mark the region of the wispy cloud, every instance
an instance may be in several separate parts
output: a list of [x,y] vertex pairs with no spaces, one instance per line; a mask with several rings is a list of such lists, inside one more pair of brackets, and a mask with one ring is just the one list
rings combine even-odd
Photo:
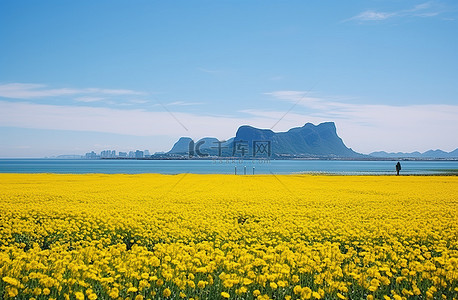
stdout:
[[[450,139],[458,129],[458,105],[446,105],[434,104],[397,106],[393,105],[381,105],[348,103],[331,98],[311,97],[305,101],[301,101],[298,105],[306,109],[305,114],[302,109],[300,113],[291,112],[285,119],[289,122],[305,117],[315,122],[328,121],[335,121],[345,142],[360,151],[389,150],[395,151],[428,150],[432,147],[442,147],[452,151],[458,146],[457,142]],[[280,100],[295,103],[297,99],[307,93],[300,91],[276,91],[268,94]],[[275,118],[282,115],[278,112],[252,111],[244,111],[259,116]]]
[[150,102],[151,101],[139,99],[131,99],[128,101],[132,104],[146,104]]
[[[378,150],[410,152],[416,150],[425,151],[435,147],[450,151],[458,147],[456,140],[452,138],[458,130],[458,105],[419,105],[401,106],[379,105],[359,105],[337,101],[328,101],[323,98],[314,97],[312,102],[299,102],[303,109],[296,108],[286,115],[274,130],[285,131],[293,127],[301,126],[308,122],[316,124],[327,121],[334,121],[337,125],[338,133],[348,146],[359,152],[367,153]],[[0,126],[24,128],[70,130],[74,131],[111,133],[135,136],[189,136],[198,139],[204,136],[212,136],[223,139],[232,138],[239,126],[246,124],[261,128],[267,128],[274,122],[284,115],[284,111],[252,109],[242,110],[237,116],[216,116],[173,111],[173,116],[167,111],[148,111],[140,109],[123,109],[100,107],[51,105],[20,102],[0,101]],[[282,94],[282,101],[296,101],[298,93],[280,91],[269,93],[274,97]],[[174,118],[186,125],[187,131]],[[292,94],[291,100],[286,99],[286,94]]]
[[278,99],[288,101],[288,102],[297,103],[303,106],[306,106],[313,109],[322,110],[330,109],[332,105],[334,107],[339,107],[343,105],[340,101],[339,103],[338,100],[343,100],[343,97],[328,97],[325,99],[321,97],[314,96],[313,97],[314,93],[309,91],[276,91],[272,92],[265,93],[263,94],[268,95]]
[[356,16],[350,19],[364,21],[376,21],[383,20],[387,19],[396,15],[396,13],[376,12],[377,11],[367,10],[369,11],[365,11]]
[[100,97],[95,97],[86,96],[82,97],[78,97],[74,99],[77,100],[75,101],[88,103],[92,102],[96,102],[104,100],[106,98]]
[[388,11],[367,10],[362,12],[355,16],[343,21],[357,21],[361,22],[380,21],[386,20],[391,18],[400,17],[434,17],[439,15],[447,11],[443,5],[436,1],[431,1],[429,2],[421,3],[409,9],[399,10],[386,12]]
[[[46,85],[41,84],[21,83],[8,83],[4,84],[0,84],[0,97],[16,99],[32,99],[50,97],[75,96],[80,95],[83,95],[75,99],[78,101],[83,101],[89,99],[98,97],[95,95],[110,95],[114,96],[127,95],[143,95],[144,93],[132,90],[124,89],[114,89],[92,88],[74,89],[76,88],[51,88]],[[90,100],[85,102],[91,102]]]
[[[146,104],[142,97],[136,97],[139,92],[128,90],[108,89],[58,89],[36,84],[0,84],[0,97],[5,97],[0,102],[0,126],[7,127],[68,130],[77,131],[111,133],[138,136],[190,136],[194,138],[209,136],[226,139],[232,137],[239,126],[246,124],[261,128],[268,128],[275,123],[274,131],[283,131],[311,122],[316,124],[326,121],[335,121],[340,135],[347,145],[358,151],[365,153],[377,150],[398,151],[428,150],[434,146],[450,151],[457,147],[456,140],[452,139],[458,130],[458,105],[410,105],[400,106],[388,105],[356,104],[343,97],[321,97],[318,92],[286,90],[274,91],[264,94],[273,99],[288,102],[289,110],[271,110],[249,109],[224,115],[194,113],[179,108],[203,104],[196,102],[175,101],[164,105],[157,101],[156,107],[152,100],[147,101],[148,105],[133,106],[145,109],[133,109],[112,105],[95,108],[92,102],[102,101],[106,104],[110,103],[112,94],[118,99],[119,95],[136,96],[131,101],[127,99],[122,103],[133,103]],[[55,105],[40,103],[30,103],[30,99],[66,96],[80,104]],[[154,112],[152,106],[158,108]],[[13,101],[9,99],[21,99]]]
[[[0,126],[7,127],[68,130],[78,131],[111,133],[138,136],[177,136],[190,135],[196,138],[200,138],[204,136],[212,136],[225,139],[233,136],[239,126],[245,124],[262,127],[266,119],[254,116],[250,119],[203,115],[166,110],[156,111],[148,111],[141,109],[127,109],[100,107],[54,105],[30,103],[17,101],[13,102],[0,100]],[[180,125],[186,123],[186,130]]]
[[180,101],[176,101],[174,102],[168,103],[165,105],[170,106],[188,106],[201,105],[205,103],[201,102],[190,102]]

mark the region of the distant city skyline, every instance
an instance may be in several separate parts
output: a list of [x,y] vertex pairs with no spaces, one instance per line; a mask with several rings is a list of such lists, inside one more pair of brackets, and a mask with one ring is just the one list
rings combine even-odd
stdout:
[[[81,155],[81,158],[89,159],[110,158],[142,158],[151,156],[150,152],[146,149],[147,150],[139,150],[121,151],[117,152],[116,150],[104,150],[99,153],[97,153],[94,151],[88,152],[83,155]],[[63,156],[67,156],[65,155],[60,155]]]
[[35,1],[7,1],[0,3],[0,157],[43,157],[117,149],[124,152],[134,149],[149,149],[152,153],[170,150],[179,137],[230,139],[242,124],[280,132],[309,123],[335,122],[339,135],[347,146],[360,153],[368,154],[375,151],[408,152],[441,149],[448,152],[457,148],[458,114],[458,2],[450,0],[424,1],[364,0],[336,1],[173,1],[87,1],[65,2],[53,0]]

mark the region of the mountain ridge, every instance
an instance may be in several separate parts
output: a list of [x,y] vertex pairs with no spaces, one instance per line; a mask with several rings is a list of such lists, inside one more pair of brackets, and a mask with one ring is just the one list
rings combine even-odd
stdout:
[[370,153],[369,156],[376,158],[411,158],[416,159],[414,158],[421,159],[447,159],[458,158],[458,148],[454,150],[449,152],[438,149],[434,150],[429,150],[422,153],[418,151],[411,152],[405,153],[407,152],[392,152],[378,151]]
[[[356,152],[350,148],[346,147],[342,139],[338,136],[334,122],[327,122],[316,125],[307,122],[304,126],[292,128],[285,132],[275,132],[270,129],[262,129],[247,125],[243,125],[238,128],[235,136],[227,141],[219,141],[215,138],[206,137],[194,142],[190,137],[182,137],[176,142],[168,153],[170,155],[184,155],[189,154],[193,155],[233,157],[231,156],[262,157],[268,156],[274,158],[353,158],[364,157],[364,155]],[[199,153],[195,153],[198,149]]]
[[[301,127],[295,127],[283,132],[275,132],[270,129],[263,129],[245,125],[238,127],[235,136],[225,141],[221,141],[213,137],[205,137],[195,141],[188,137],[181,137],[166,154],[170,156],[211,157],[217,156],[228,157],[237,157],[244,156],[248,158],[261,157],[281,158],[288,159],[294,158],[337,159],[424,159],[458,159],[458,148],[448,153],[439,149],[426,151],[422,153],[418,151],[408,153],[402,152],[395,152],[376,151],[367,155],[356,152],[352,149],[347,147],[339,136],[334,122],[325,122],[317,125],[306,123]],[[270,146],[270,152],[259,155],[255,152],[256,148],[266,149]],[[259,144],[263,142],[270,142],[265,146]]]

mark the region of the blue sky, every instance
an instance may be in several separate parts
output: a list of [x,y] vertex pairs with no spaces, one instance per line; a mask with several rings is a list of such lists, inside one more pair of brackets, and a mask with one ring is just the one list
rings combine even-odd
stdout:
[[56,1],[2,0],[0,7],[0,157],[39,157],[63,154],[81,154],[93,150],[115,149],[119,151],[147,149],[151,152],[169,150],[180,136],[229,138],[244,124],[280,131],[310,123],[333,121],[347,146],[365,154],[378,150],[393,151],[423,151],[439,148],[449,152],[458,147],[458,3],[454,1],[374,0],[368,1]]

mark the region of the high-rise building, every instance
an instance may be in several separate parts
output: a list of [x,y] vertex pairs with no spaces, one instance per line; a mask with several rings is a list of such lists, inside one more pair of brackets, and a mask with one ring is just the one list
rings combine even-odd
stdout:
[[96,159],[98,158],[96,153],[93,151],[90,152],[85,154],[85,159]]
[[144,156],[144,155],[143,151],[137,150],[135,152],[135,158],[143,158]]
[[114,150],[105,150],[101,152],[100,155],[101,158],[115,158],[116,156],[116,151]]

